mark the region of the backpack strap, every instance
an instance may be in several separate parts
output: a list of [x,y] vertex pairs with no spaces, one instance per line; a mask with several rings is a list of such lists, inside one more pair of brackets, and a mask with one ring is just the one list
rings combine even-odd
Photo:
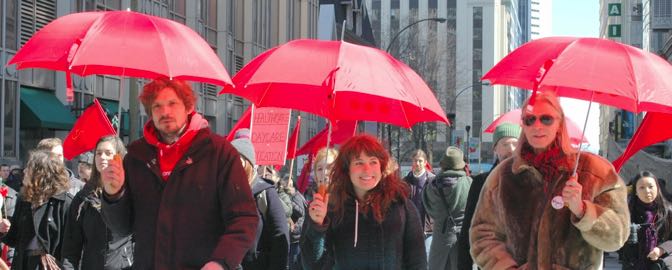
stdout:
[[453,232],[457,232],[457,225],[453,217],[451,212],[448,209],[450,208],[447,202],[445,197],[445,193],[442,186],[437,186],[441,199],[447,211],[448,215],[446,219],[446,223],[445,221],[442,228],[442,233],[445,234],[446,232],[447,227],[447,223],[450,222]]

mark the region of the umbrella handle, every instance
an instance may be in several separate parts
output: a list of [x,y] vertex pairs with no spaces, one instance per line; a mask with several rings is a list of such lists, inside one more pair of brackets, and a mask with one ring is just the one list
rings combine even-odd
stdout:
[[[577,171],[580,158],[581,154],[581,151],[583,143],[585,137],[585,133],[589,116],[594,96],[594,91],[591,91],[591,98],[589,104],[587,113],[584,122],[581,138],[579,142],[579,148],[578,150],[576,162],[573,171],[572,176],[575,176]],[[565,124],[566,126],[566,121]]]

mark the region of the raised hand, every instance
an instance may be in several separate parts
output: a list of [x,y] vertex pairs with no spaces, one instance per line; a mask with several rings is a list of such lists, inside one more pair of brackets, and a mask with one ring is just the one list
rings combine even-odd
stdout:
[[312,221],[318,225],[322,225],[327,213],[327,209],[329,198],[329,193],[324,197],[319,193],[315,193],[313,201],[310,204],[308,209],[309,215]]
[[104,190],[108,195],[114,195],[119,193],[124,184],[125,178],[125,173],[123,168],[121,156],[116,154],[113,159],[109,161],[108,166],[102,170],[101,174],[101,178]]
[[576,175],[569,177],[562,191],[562,197],[565,204],[573,214],[579,218],[582,218],[585,213],[584,203],[582,199],[582,185],[578,181]]

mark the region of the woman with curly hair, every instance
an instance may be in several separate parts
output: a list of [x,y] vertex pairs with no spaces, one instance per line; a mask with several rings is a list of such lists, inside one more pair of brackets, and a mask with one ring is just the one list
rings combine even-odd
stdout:
[[133,246],[131,234],[124,235],[116,234],[109,230],[101,215],[101,200],[102,194],[101,171],[106,168],[110,162],[114,162],[114,155],[125,156],[126,150],[121,140],[116,136],[101,137],[97,143],[93,160],[94,165],[92,169],[91,177],[82,190],[77,193],[71,205],[65,232],[65,240],[63,248],[63,263],[65,269],[104,269],[108,270],[125,269],[130,269],[133,259]]
[[301,240],[302,260],[305,269],[427,269],[423,230],[416,207],[408,198],[409,190],[396,173],[385,173],[390,158],[388,153],[377,139],[368,135],[359,135],[349,139],[341,148],[330,175],[331,182],[328,194],[323,197],[317,192],[308,209],[309,217],[305,222]]
[[2,241],[10,246],[15,247],[15,255],[13,261],[12,269],[32,270],[43,269],[49,270],[60,269],[59,263],[62,259],[61,250],[64,240],[64,233],[67,214],[73,197],[68,192],[69,175],[62,161],[51,157],[50,153],[43,151],[36,151],[31,153],[25,171],[20,201],[17,205],[9,230]]

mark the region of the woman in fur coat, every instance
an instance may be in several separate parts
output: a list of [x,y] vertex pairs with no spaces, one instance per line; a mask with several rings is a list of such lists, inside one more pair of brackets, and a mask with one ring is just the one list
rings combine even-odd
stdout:
[[516,152],[513,157],[504,161],[488,176],[475,211],[470,232],[471,254],[476,264],[483,269],[602,269],[603,251],[617,251],[628,238],[630,217],[627,206],[625,185],[608,160],[590,153],[581,153],[576,175],[572,175],[577,159],[577,149],[571,145],[567,131],[564,114],[555,93],[539,91],[523,104],[522,124],[523,129]]

